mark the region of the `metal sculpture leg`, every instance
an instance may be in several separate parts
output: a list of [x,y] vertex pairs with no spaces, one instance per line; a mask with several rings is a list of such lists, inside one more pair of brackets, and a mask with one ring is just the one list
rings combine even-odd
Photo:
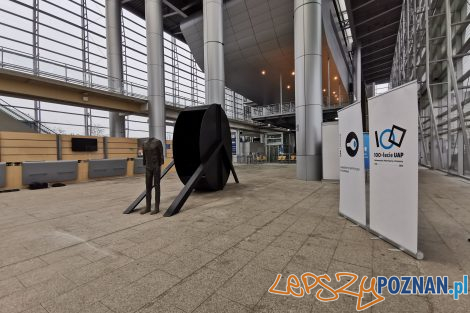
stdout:
[[211,165],[211,163],[215,160],[215,156],[217,156],[219,152],[222,147],[222,143],[220,143],[213,151],[208,159],[206,163],[201,163],[184,187],[167,210],[163,216],[168,217],[178,214],[185,202],[188,198],[196,185],[203,175],[206,167]]
[[238,177],[235,171],[232,161],[230,159],[231,156],[228,155],[227,151],[223,149],[223,156],[225,161],[230,168],[231,171],[235,181],[238,185],[239,182]]
[[[133,212],[138,205],[142,202],[145,197],[146,199],[146,191],[144,191],[135,199],[123,213],[124,214],[129,214]],[[174,165],[174,161],[171,161],[169,165],[164,169],[160,176],[160,180],[164,178],[165,176]]]
[[160,200],[161,188],[160,183],[160,179],[161,175],[160,172],[161,172],[160,168],[159,168],[154,171],[153,181],[155,190],[155,208],[151,213],[151,214],[155,214],[159,212]]
[[147,167],[146,172],[146,178],[145,176],[146,184],[146,205],[145,209],[140,213],[143,214],[147,213],[151,211],[151,199],[153,184],[153,182],[155,174],[155,170],[153,169],[148,169]]

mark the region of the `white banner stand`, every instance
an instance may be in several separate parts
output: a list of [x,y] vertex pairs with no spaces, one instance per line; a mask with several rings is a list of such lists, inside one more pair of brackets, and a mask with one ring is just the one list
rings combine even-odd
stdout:
[[366,228],[366,203],[365,180],[364,157],[364,148],[362,122],[361,103],[357,102],[338,111],[339,129],[339,134],[340,172],[340,197],[339,214]]
[[369,115],[370,165],[370,230],[378,236],[418,259],[422,259],[423,255],[418,249],[418,125],[417,82],[413,81],[368,100]]

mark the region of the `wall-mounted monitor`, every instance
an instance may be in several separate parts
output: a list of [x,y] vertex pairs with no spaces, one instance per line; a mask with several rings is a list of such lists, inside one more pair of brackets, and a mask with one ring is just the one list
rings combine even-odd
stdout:
[[71,139],[72,143],[72,151],[77,152],[91,152],[98,151],[98,142],[96,138],[73,138]]

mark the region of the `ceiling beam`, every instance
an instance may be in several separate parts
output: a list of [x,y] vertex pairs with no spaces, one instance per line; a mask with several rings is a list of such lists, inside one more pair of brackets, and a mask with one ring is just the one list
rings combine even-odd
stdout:
[[364,68],[364,65],[376,62],[376,61],[389,58],[389,57],[393,57],[394,55],[394,53],[390,53],[374,59],[368,59],[367,62],[364,62],[364,57],[363,60],[362,65]]
[[201,0],[198,0],[194,1],[183,7],[181,10],[184,11],[199,3],[200,1]]
[[400,21],[396,21],[392,23],[391,23],[379,28],[372,31],[366,33],[358,37],[358,39],[362,39],[367,37],[377,32],[379,32],[392,26],[399,24]]
[[371,72],[364,72],[364,76],[369,76],[373,74],[381,73],[386,72],[391,72],[391,66],[389,66],[383,69],[379,70],[378,70]]
[[401,11],[402,5],[403,4],[400,4],[388,10],[381,12],[381,13],[374,16],[368,19],[364,20],[363,20],[359,23],[354,26],[358,27],[359,26],[367,23],[390,13],[391,12],[396,11],[394,10],[400,9]]
[[390,45],[386,47],[376,50],[373,51],[373,52],[363,55],[362,54],[362,58],[365,58],[366,57],[377,53],[390,48],[395,48],[395,44],[391,44],[393,45]]
[[388,74],[386,74],[382,75],[372,76],[371,78],[367,78],[366,76],[365,81],[369,83],[370,82],[374,82],[379,81],[383,79],[387,79],[387,81],[390,77],[390,75]]
[[349,23],[350,28],[352,37],[353,38],[353,42],[357,42],[357,37],[356,33],[352,8],[351,4],[351,0],[344,0],[348,17]]
[[363,65],[363,70],[364,72],[375,68],[379,68],[385,66],[383,65],[387,65],[394,62],[392,61],[394,60],[391,60],[387,61],[383,63],[378,64],[373,66],[369,66],[365,67]]
[[362,46],[362,48],[368,47],[376,44],[385,40],[392,38],[396,38],[397,36],[397,34],[393,34],[385,37],[383,37],[375,41],[368,43],[367,44]]
[[163,0],[162,2],[169,7],[175,12],[180,15],[184,18],[186,18],[189,16],[186,14],[181,10],[171,3],[170,4],[169,0]]
[[385,74],[374,75],[370,77],[366,77],[365,81],[374,81],[385,78],[390,78],[390,74],[387,73]]
[[371,0],[358,6],[353,8],[352,10],[355,11],[360,9],[375,2],[375,0]]

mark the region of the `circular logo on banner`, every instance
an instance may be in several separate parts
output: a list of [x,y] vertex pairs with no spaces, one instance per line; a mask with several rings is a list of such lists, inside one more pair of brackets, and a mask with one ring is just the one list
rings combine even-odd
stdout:
[[354,157],[357,153],[359,149],[359,144],[357,135],[353,132],[351,132],[347,135],[346,140],[346,150],[349,156]]

